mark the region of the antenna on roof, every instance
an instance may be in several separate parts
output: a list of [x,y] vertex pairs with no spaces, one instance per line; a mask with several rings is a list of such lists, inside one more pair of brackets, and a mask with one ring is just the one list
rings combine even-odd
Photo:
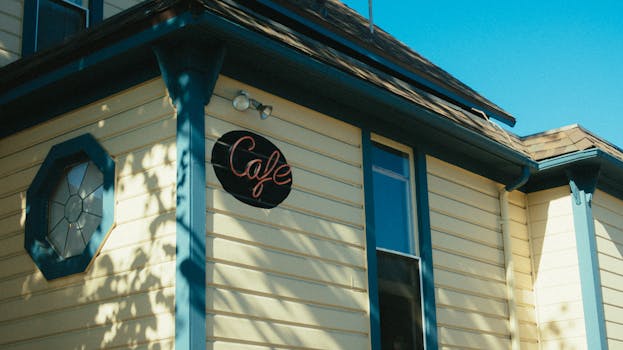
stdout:
[[371,34],[374,34],[374,28],[373,17],[373,13],[372,0],[368,0],[369,14],[369,30]]

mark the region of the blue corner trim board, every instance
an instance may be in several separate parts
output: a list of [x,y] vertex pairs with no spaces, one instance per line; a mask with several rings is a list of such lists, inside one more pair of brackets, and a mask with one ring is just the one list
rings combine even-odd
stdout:
[[[91,134],[85,134],[53,146],[50,150],[30,186],[27,192],[26,220],[25,227],[24,247],[47,280],[82,272],[86,269],[99,250],[113,226],[114,218],[114,187],[115,165],[112,159]],[[49,243],[46,237],[48,230],[48,205],[49,199],[63,175],[66,167],[76,162],[91,160],[103,174],[103,207],[102,220],[90,239],[85,249],[81,254],[68,258],[62,258]]]
[[588,349],[607,349],[607,343],[604,312],[596,244],[595,230],[591,204],[592,197],[596,187],[599,168],[590,168],[572,169],[567,172],[572,193],[572,203],[581,285],[582,296],[587,343]]
[[372,182],[373,178],[372,169],[372,145],[371,136],[369,130],[364,129],[362,132],[362,142],[363,164],[365,205],[366,211],[365,215],[366,219],[366,244],[368,275],[368,288],[370,312],[370,322],[371,350],[381,350],[380,317],[380,313],[378,289],[378,278],[376,249],[375,226],[373,211],[374,205],[373,189]]
[[434,286],[433,262],[432,239],[431,235],[430,216],[428,192],[427,173],[426,154],[416,149],[415,150],[415,171],[416,197],[418,224],[419,245],[422,279],[423,305],[422,305],[424,320],[424,340],[427,350],[436,350],[438,347],[438,341],[436,311],[435,293]]
[[177,110],[177,132],[176,136],[177,158],[176,223],[176,250],[175,349],[205,349],[206,343],[206,253],[206,180],[205,157],[205,125],[204,106],[208,103],[223,63],[224,49],[199,47],[196,43],[178,43],[174,46],[159,46],[154,49],[165,83]]

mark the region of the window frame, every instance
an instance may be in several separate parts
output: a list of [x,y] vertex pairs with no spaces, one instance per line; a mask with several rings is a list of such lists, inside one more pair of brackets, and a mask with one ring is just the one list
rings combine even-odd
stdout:
[[[22,57],[28,57],[39,51],[37,45],[39,28],[40,0],[25,0],[24,5],[22,33],[22,49],[21,51]],[[103,0],[83,0],[88,2],[88,6],[79,5],[69,0],[51,0],[64,6],[75,7],[85,10],[85,30],[102,21],[103,19]]]
[[[424,265],[421,258],[420,243],[420,219],[418,215],[418,191],[416,179],[419,175],[415,155],[415,151],[412,147],[372,132],[363,131],[362,135],[364,139],[362,152],[371,152],[376,143],[398,151],[407,155],[409,164],[408,168],[409,172],[410,200],[409,216],[410,220],[410,238],[411,252],[402,252],[376,246],[376,241],[378,222],[374,215],[374,195],[366,194],[366,216],[372,215],[374,243],[374,250],[370,249],[371,243],[369,237],[367,242],[368,246],[369,287],[371,314],[371,334],[373,350],[381,350],[380,319],[380,288],[378,275],[377,252],[379,251],[415,260],[418,269],[421,317],[422,347],[426,350],[430,340],[428,336],[429,330],[426,323],[428,313],[425,294],[426,289],[424,285],[425,280],[423,274]],[[373,186],[370,186],[373,179],[374,165],[371,154],[364,154],[364,187],[366,192],[373,192]],[[366,228],[366,236],[370,235],[370,231]]]
[[[26,214],[24,238],[24,247],[46,279],[49,280],[85,271],[98,253],[114,226],[115,208],[115,162],[90,133],[82,135],[55,145],[51,148],[29,187],[26,196]],[[102,207],[103,215],[100,223],[81,254],[66,258],[61,257],[51,245],[47,237],[48,231],[48,206],[49,198],[55,186],[62,177],[67,166],[81,160],[91,160],[102,172],[104,189]]]
[[[409,241],[411,253],[414,257],[420,257],[419,244],[419,231],[418,226],[417,201],[417,191],[415,179],[417,169],[415,167],[415,158],[413,148],[398,142],[374,133],[370,133],[370,142],[377,143],[401,152],[407,155],[409,164],[408,168],[409,172],[409,184],[410,194],[409,198],[410,202],[409,215],[409,230],[410,232]],[[369,164],[373,167],[375,164]]]

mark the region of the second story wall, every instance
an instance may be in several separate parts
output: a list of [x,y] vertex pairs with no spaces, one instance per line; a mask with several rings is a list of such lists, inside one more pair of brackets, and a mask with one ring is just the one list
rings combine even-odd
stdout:
[[[506,349],[511,348],[509,321],[510,317],[505,275],[504,243],[501,228],[499,189],[504,186],[495,182],[429,156],[427,161],[431,227],[439,341],[440,348],[457,348]],[[509,196],[509,215],[515,267],[515,300],[519,323],[522,349],[538,349],[536,328],[532,276],[524,194],[514,191]]]
[[586,336],[580,279],[577,254],[577,250],[571,199],[569,186],[555,188],[528,194],[528,202],[533,258],[535,290],[540,338],[543,350],[556,349],[566,349],[573,350],[586,349]]
[[[361,131],[357,128],[221,75],[206,111],[207,235],[207,349],[214,350],[247,348],[239,344],[254,344],[257,348],[338,349],[369,349],[369,308],[364,219]],[[292,168],[293,181],[290,195],[278,206],[271,209],[258,208],[241,202],[225,191],[215,174],[211,161],[212,146],[224,134],[233,130],[249,130],[268,139],[280,149]],[[272,116],[263,121],[256,110],[236,111],[232,106],[232,99],[240,89],[250,92],[252,97],[275,108]]]
[[592,206],[595,223],[595,229],[601,284],[606,332],[609,349],[616,349],[623,348],[623,201],[601,191],[597,191],[594,197]]

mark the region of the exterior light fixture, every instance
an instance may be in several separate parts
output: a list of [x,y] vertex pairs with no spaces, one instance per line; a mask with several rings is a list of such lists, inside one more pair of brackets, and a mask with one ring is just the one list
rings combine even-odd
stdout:
[[239,111],[245,111],[251,107],[259,112],[261,120],[267,119],[272,113],[273,107],[269,105],[265,105],[258,101],[250,97],[249,93],[241,90],[232,101],[233,108]]

